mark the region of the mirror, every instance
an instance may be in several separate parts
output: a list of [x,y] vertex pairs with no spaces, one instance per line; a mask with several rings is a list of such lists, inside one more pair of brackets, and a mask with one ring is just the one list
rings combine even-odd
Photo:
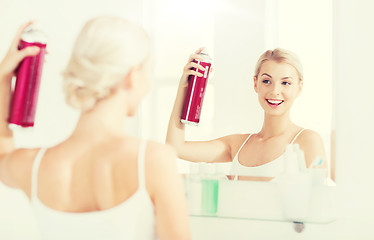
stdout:
[[[256,61],[265,50],[279,47],[291,50],[298,55],[304,67],[304,85],[302,93],[295,102],[291,114],[291,119],[300,126],[318,132],[323,140],[328,161],[332,153],[330,145],[332,108],[332,2],[320,0],[315,2],[298,2],[287,0],[255,0],[187,1],[156,0],[157,4],[152,7],[151,23],[150,27],[154,43],[154,88],[144,105],[141,113],[142,123],[140,128],[144,136],[160,141],[164,141],[169,118],[181,73],[189,55],[200,46],[206,46],[213,59],[213,72],[210,77],[202,111],[200,125],[196,127],[186,127],[186,140],[208,140],[235,133],[255,133],[262,129],[263,113],[254,90],[252,78]],[[187,173],[189,163],[180,160],[181,172]],[[314,15],[318,11],[318,18]]]
[[[334,179],[333,169],[330,163],[331,148],[332,94],[332,1],[297,2],[288,0],[260,0],[182,1],[157,0],[157,5],[152,8],[152,35],[154,39],[154,89],[142,108],[141,117],[152,121],[143,121],[141,128],[145,136],[164,142],[166,130],[182,70],[190,54],[201,46],[205,46],[213,60],[213,69],[205,96],[199,127],[186,126],[186,139],[191,141],[208,140],[236,133],[255,133],[261,130],[263,119],[263,113],[254,90],[252,79],[256,62],[264,51],[278,47],[290,50],[297,54],[303,64],[304,74],[304,84],[302,93],[295,102],[291,114],[291,119],[298,125],[318,132],[323,140],[329,167],[329,176]],[[246,205],[238,202],[233,203],[233,197],[225,198],[221,196],[221,212],[213,216],[226,217],[240,217],[244,211],[249,218],[272,220],[285,220],[275,206],[280,203],[270,198],[268,190],[275,196],[277,188],[274,182],[266,186],[257,181],[265,179],[239,177],[240,181],[227,181],[219,180],[220,187],[226,186],[227,194],[233,194],[232,189],[242,186],[242,193],[255,191],[258,202],[268,203],[259,207],[263,213],[249,209],[244,209]],[[325,201],[326,205],[318,205],[318,199],[331,199],[327,186],[322,194],[313,188],[308,198],[313,200],[314,212],[324,212],[331,215],[320,218],[315,216],[305,220],[311,222],[328,222],[333,219],[331,211],[332,201]],[[187,182],[190,166],[195,164],[180,160],[179,165],[181,173],[186,173]],[[193,192],[187,183],[187,194],[190,205],[201,200],[201,196],[194,200]],[[190,207],[190,215],[210,216],[202,211],[194,212]],[[241,211],[222,207],[225,203],[229,206],[242,206]],[[220,163],[228,175],[231,163]],[[272,209],[279,215],[265,214],[263,209]],[[200,190],[203,196],[207,191],[203,182]]]

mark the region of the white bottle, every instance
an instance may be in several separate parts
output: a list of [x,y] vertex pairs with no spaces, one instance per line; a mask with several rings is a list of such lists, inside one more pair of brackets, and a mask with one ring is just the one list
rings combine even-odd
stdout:
[[187,179],[186,189],[187,187],[187,196],[189,213],[192,215],[200,215],[201,213],[201,202],[202,194],[201,196],[202,191],[201,176],[200,168],[199,164],[194,163],[190,163],[190,172],[187,176],[186,181]]
[[305,163],[303,150],[299,149],[298,145],[293,146],[291,145],[287,145],[284,162],[285,169],[284,170],[284,174],[279,177],[278,186],[280,197],[280,201],[283,213],[284,218],[291,221],[303,221],[307,218],[309,209],[309,205],[311,194],[311,177],[304,167]]
[[287,174],[299,173],[298,159],[298,155],[294,150],[294,149],[293,145],[289,145],[291,144],[287,145],[286,150],[284,156],[284,173]]
[[304,151],[300,149],[299,145],[297,144],[292,144],[293,148],[297,155],[297,157],[299,169],[301,172],[305,172],[307,168],[306,165]]

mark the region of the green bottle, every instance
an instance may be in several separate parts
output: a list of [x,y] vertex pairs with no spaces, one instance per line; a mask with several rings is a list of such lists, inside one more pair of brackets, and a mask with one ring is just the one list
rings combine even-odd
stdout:
[[208,215],[214,215],[217,213],[218,201],[219,181],[220,180],[216,179],[208,177],[208,178],[202,180],[202,210],[203,214]]
[[202,176],[202,205],[201,207],[203,215],[217,215],[218,201],[219,183],[219,179],[217,175],[216,177],[215,170],[215,165],[213,164],[205,164]]

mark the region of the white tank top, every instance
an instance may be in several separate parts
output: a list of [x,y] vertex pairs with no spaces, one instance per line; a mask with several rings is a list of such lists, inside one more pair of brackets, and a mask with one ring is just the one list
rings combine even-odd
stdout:
[[42,238],[45,240],[73,240],[78,239],[101,240],[105,239],[112,240],[123,240],[142,239],[140,240],[156,239],[155,229],[154,208],[151,200],[145,186],[145,151],[146,141],[141,141],[138,157],[138,189],[131,197],[118,205],[106,210],[81,213],[64,212],[50,208],[42,203],[37,196],[37,184],[38,172],[41,161],[46,149],[42,148],[37,155],[32,167],[31,200],[37,219]]
[[[253,134],[250,134],[241,146],[233,159],[230,174],[236,176],[243,176],[266,177],[275,177],[282,173],[283,172],[284,164],[284,153],[280,156],[274,160],[259,166],[249,167],[242,165],[239,161],[238,157],[239,153],[243,147],[247,142],[252,135]],[[297,137],[301,134],[304,129],[301,129],[296,135],[293,139],[290,144],[293,144]]]

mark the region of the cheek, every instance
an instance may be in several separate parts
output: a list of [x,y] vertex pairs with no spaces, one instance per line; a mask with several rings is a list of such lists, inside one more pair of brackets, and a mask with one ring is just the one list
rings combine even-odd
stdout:
[[260,86],[257,88],[257,92],[259,96],[263,96],[267,95],[268,91],[268,87],[267,89],[266,86]]
[[289,100],[293,100],[297,97],[299,92],[298,93],[298,89],[289,89],[285,91],[284,90],[283,96],[287,101],[287,99]]

